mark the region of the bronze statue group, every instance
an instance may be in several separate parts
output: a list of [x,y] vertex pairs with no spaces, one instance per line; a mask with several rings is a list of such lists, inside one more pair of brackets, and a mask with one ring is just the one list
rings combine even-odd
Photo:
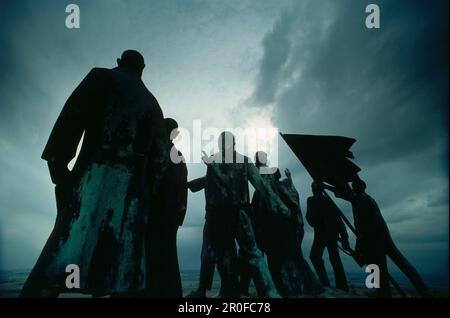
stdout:
[[[254,283],[259,297],[294,297],[319,295],[330,285],[322,257],[326,248],[333,269],[337,288],[348,292],[348,285],[338,248],[357,255],[362,264],[377,264],[380,269],[380,288],[376,289],[376,297],[392,296],[386,259],[387,255],[407,275],[421,296],[429,295],[428,289],[415,269],[397,249],[376,203],[365,191],[366,185],[362,180],[354,180],[351,188],[345,183],[333,187],[317,179],[312,185],[312,195],[307,200],[306,220],[315,229],[310,258],[316,274],[312,270],[302,252],[304,225],[299,196],[289,171],[285,169],[285,177],[276,169],[267,174],[267,154],[261,151],[256,153],[254,162],[235,150],[235,137],[229,132],[223,132],[218,139],[219,151],[211,156],[203,155],[206,176],[188,182],[186,165],[181,154],[172,143],[179,132],[175,119],[165,118],[157,101],[140,79],[146,63],[139,51],[127,50],[117,61],[118,66],[112,69],[94,68],[83,80],[68,99],[54,126],[42,156],[47,161],[56,196],[57,214],[54,228],[22,290],[21,297],[57,297],[60,293],[74,292],[100,296],[123,297],[183,297],[177,251],[177,232],[185,217],[189,189],[194,192],[203,190],[205,197],[205,214],[199,287],[187,297],[205,297],[212,284],[215,268],[220,273],[220,297],[238,297],[248,295],[250,281]],[[325,188],[351,203],[357,240],[355,251],[351,250],[345,225]],[[79,268],[80,289],[68,289],[65,283],[68,264],[76,264]],[[66,165],[73,159],[82,136],[83,140],[74,168],[70,171]],[[256,189],[250,200],[249,183]]]

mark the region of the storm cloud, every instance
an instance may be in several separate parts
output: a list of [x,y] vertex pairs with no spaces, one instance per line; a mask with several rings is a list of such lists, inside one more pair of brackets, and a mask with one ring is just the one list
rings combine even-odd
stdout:
[[[425,260],[428,266],[434,261],[438,270],[444,274],[448,267],[448,43],[448,1],[436,1],[431,4],[420,1],[377,1],[381,12],[381,29],[369,29],[365,27],[365,9],[369,1],[343,1],[298,1],[275,22],[271,31],[266,34],[262,42],[264,50],[254,91],[247,102],[251,107],[271,109],[272,122],[283,132],[349,136],[358,140],[352,149],[357,163],[362,169],[361,176],[368,183],[368,192],[376,198],[396,240],[407,255],[415,259],[420,269]],[[284,165],[292,166],[292,156],[287,149],[281,147],[279,157],[285,158]],[[294,167],[298,180],[310,180],[301,167]],[[415,250],[415,244],[427,244],[430,249]],[[297,181],[300,188],[310,192],[303,181]]]
[[[52,1],[2,1],[0,5],[0,184],[0,269],[32,268],[52,228],[56,212],[52,187],[45,163],[39,158],[54,122],[69,94],[92,67],[114,67],[116,58],[126,49],[133,48],[143,52],[147,65],[143,80],[160,102],[165,115],[176,118],[182,127],[191,128],[193,120],[201,119],[204,125],[220,128],[241,126],[257,117],[287,133],[342,135],[358,139],[353,148],[355,162],[362,168],[361,177],[368,183],[368,191],[377,201],[399,247],[421,272],[448,276],[448,1],[353,1],[348,0],[244,1],[98,1],[75,1],[81,9],[81,28],[75,31],[65,28],[65,4]],[[185,227],[181,228],[178,240],[181,269],[198,269],[204,213],[203,193],[190,193]],[[287,146],[279,139],[279,167],[290,169],[300,192],[303,212],[312,181]],[[365,6],[373,2],[381,8],[381,29],[365,28]],[[201,177],[206,170],[202,164],[189,164],[189,178]],[[307,226],[303,252],[308,255],[313,233]],[[336,200],[350,220],[352,211],[347,203]],[[359,270],[348,257],[343,262],[348,270]]]

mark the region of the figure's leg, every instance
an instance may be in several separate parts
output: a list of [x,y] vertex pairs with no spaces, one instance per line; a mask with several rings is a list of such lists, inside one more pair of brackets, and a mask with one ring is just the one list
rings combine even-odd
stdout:
[[[168,263],[165,267],[163,263],[161,270],[167,273],[166,277],[167,281],[167,288],[164,290],[168,290],[164,294],[165,297],[176,298],[182,298],[182,287],[177,251],[177,236],[178,226],[171,225],[168,229],[167,235],[169,235],[168,239],[167,254]],[[162,283],[165,284],[165,282]]]
[[387,263],[387,258],[385,254],[383,253],[379,253],[378,259],[379,259],[378,263],[380,271],[380,287],[378,291],[379,296],[385,298],[391,298],[392,296],[390,284],[389,279],[389,275]]
[[309,294],[316,295],[321,293],[324,289],[308,263],[304,257],[302,252],[300,249],[300,255],[298,261],[298,266],[300,274],[302,278],[302,284],[303,282],[302,290],[304,294]]
[[323,287],[316,276],[313,272],[310,266],[304,257],[302,249],[302,243],[304,235],[304,226],[299,224],[296,228],[297,244],[298,255],[297,264],[298,269],[301,276],[302,284],[302,293],[316,295],[324,291]]
[[243,257],[251,269],[251,273],[257,290],[260,297],[280,297],[276,290],[266,262],[265,261],[262,252],[257,247],[253,230],[250,219],[245,211],[241,210],[239,212],[239,219],[237,231],[237,240],[242,253]]
[[275,285],[278,291],[282,297],[291,298],[300,296],[302,293],[301,279],[300,274],[296,265],[292,258],[284,258],[279,260],[278,261],[278,267],[279,269],[277,275],[278,276],[275,280],[274,274],[272,274]]
[[330,262],[333,268],[335,279],[336,284],[336,288],[340,289],[344,291],[348,291],[348,286],[345,273],[342,262],[340,257],[338,248],[337,243],[337,241],[331,241],[333,242],[328,242],[327,246]]
[[419,293],[421,297],[431,297],[430,293],[428,288],[423,280],[420,275],[414,267],[404,256],[398,249],[395,244],[390,237],[386,244],[387,254],[391,259],[397,266],[408,278]]
[[230,236],[229,238],[223,238],[225,239],[216,250],[217,258],[217,266],[221,281],[220,297],[239,297],[238,277],[237,264],[237,257],[236,246],[235,242],[234,237]]
[[[157,297],[162,297],[161,292],[161,285],[160,280],[161,276],[160,269],[161,258],[164,258],[164,255],[161,255],[161,251],[163,250],[160,245],[162,244],[166,245],[165,238],[161,237],[161,236],[164,231],[161,231],[161,224],[150,223],[147,228],[145,249],[146,255],[146,292],[147,296],[152,298]],[[118,293],[120,294],[114,294],[113,297],[118,298],[130,297],[126,294]]]
[[268,265],[269,271],[276,289],[281,297],[288,297],[289,293],[288,289],[284,283],[286,282],[286,268],[283,267],[284,264],[281,262],[280,258],[272,253],[268,253],[267,258]]
[[216,257],[211,243],[211,239],[209,235],[208,226],[208,222],[205,222],[203,237],[203,241],[201,255],[201,264],[200,277],[199,290],[204,292],[211,289],[213,280],[216,263]]
[[200,271],[199,286],[197,290],[189,294],[188,297],[195,298],[206,298],[206,291],[211,289],[213,280],[216,263],[216,257],[213,250],[210,237],[208,228],[209,226],[208,221],[205,221],[203,232],[203,237],[201,253],[201,264]]
[[271,239],[272,241],[272,248],[268,249],[267,253],[268,265],[272,278],[277,290],[282,297],[298,297],[301,293],[301,277],[297,267],[294,264],[298,255],[296,230],[290,221],[276,218],[271,221],[270,231],[274,233]]
[[250,270],[248,265],[243,258],[240,251],[239,253],[238,259],[239,267],[239,290],[241,294],[241,295],[248,296],[249,294],[249,286],[251,281]]
[[322,258],[325,247],[325,242],[321,239],[315,236],[314,239],[311,250],[310,255],[310,259],[314,267],[320,281],[323,286],[330,286],[330,284],[326,271],[323,259]]
[[389,274],[387,264],[387,259],[384,250],[379,247],[381,246],[368,246],[363,253],[364,253],[367,265],[374,264],[378,266],[380,273],[380,285],[378,289],[376,289],[375,296],[381,298],[390,298],[392,297],[389,279]]

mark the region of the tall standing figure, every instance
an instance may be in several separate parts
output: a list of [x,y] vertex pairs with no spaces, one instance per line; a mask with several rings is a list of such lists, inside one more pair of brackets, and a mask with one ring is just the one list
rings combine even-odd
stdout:
[[[214,234],[210,225],[215,223],[211,216],[206,213],[205,217],[205,221],[203,229],[203,234],[201,252],[201,261],[198,288],[187,295],[188,298],[206,298],[206,292],[212,288],[214,273],[216,266],[216,258],[214,246],[212,240]],[[222,245],[229,246],[227,257],[228,259],[228,264],[235,264],[237,256],[236,251],[234,237],[230,236],[226,238],[222,236]],[[205,187],[206,181],[206,177],[201,177],[196,179],[195,179],[188,182],[188,187],[193,193],[203,190]],[[221,267],[221,272],[225,271],[223,267]],[[223,295],[222,291],[220,291],[219,296]],[[224,241],[228,238],[228,242]],[[225,288],[227,287],[225,283]]]
[[[283,297],[297,297],[304,293],[317,294],[322,291],[320,284],[304,259],[301,249],[301,242],[303,238],[303,220],[299,203],[299,196],[292,182],[290,172],[286,169],[287,179],[281,181],[281,175],[278,168],[269,168],[267,164],[267,154],[259,150],[255,155],[255,164],[267,186],[280,196],[283,203],[290,209],[291,217],[286,218],[270,210],[256,190],[252,198],[250,219],[251,219],[258,247],[267,254],[269,269],[278,292]],[[241,293],[247,294],[250,275],[242,263],[240,282]],[[263,173],[270,171],[274,173]]]
[[293,228],[295,234],[294,245],[296,250],[295,255],[296,255],[297,267],[300,273],[302,284],[302,291],[304,294],[315,295],[321,293],[324,289],[313,272],[310,266],[303,256],[302,248],[302,244],[304,236],[304,223],[302,213],[300,206],[300,199],[299,194],[294,184],[289,170],[285,169],[286,178],[282,180],[279,170],[277,170],[277,188],[282,200],[291,211],[291,219],[288,225]]
[[177,235],[178,229],[183,223],[186,214],[188,190],[187,183],[187,169],[184,157],[180,151],[173,145],[173,140],[179,135],[178,124],[173,118],[166,118],[164,121],[169,140],[168,144],[168,150],[170,153],[170,159],[164,177],[158,190],[154,208],[149,220],[149,224],[146,243],[147,249],[147,253],[148,274],[147,276],[148,286],[147,296],[154,297],[179,298],[182,297],[182,287],[177,250]]
[[345,249],[349,249],[348,236],[345,226],[330,198],[323,194],[324,188],[322,183],[313,181],[312,188],[313,195],[307,199],[307,209],[306,218],[308,222],[314,229],[314,239],[310,254],[310,258],[319,278],[320,282],[325,286],[330,286],[323,259],[322,258],[325,247],[328,251],[329,259],[333,269],[337,288],[348,292],[348,287],[346,277],[338,249],[338,241],[341,241]]
[[389,256],[394,263],[409,279],[418,292],[423,297],[429,297],[431,293],[418,272],[414,267],[397,248],[391,236],[386,223],[376,202],[370,195],[366,193],[366,183],[361,180],[357,180],[352,183],[352,191],[342,194],[337,193],[337,195],[350,201],[352,205],[354,223],[357,237],[355,251],[358,256],[360,256],[365,264],[374,264],[378,265],[380,272],[380,287],[376,291],[376,296],[381,297],[391,297],[392,295],[389,283],[389,275],[387,263],[387,256]]
[[209,157],[204,154],[203,159],[207,166],[207,171],[205,185],[206,212],[211,232],[211,240],[213,248],[216,252],[217,265],[222,283],[222,296],[238,296],[238,281],[237,264],[229,262],[235,258],[230,258],[230,254],[235,255],[235,244],[229,244],[231,238],[236,239],[239,246],[242,257],[250,267],[258,294],[262,297],[279,297],[270,274],[262,253],[257,246],[251,222],[248,215],[249,201],[248,181],[252,184],[259,193],[271,211],[290,218],[290,211],[261,177],[256,167],[249,158],[235,151],[235,136],[229,132],[223,132],[219,137],[219,152]]
[[[97,295],[134,295],[145,290],[146,274],[146,265],[144,241],[146,226],[153,196],[160,183],[169,158],[167,144],[168,140],[160,106],[141,80],[142,73],[145,66],[143,56],[135,50],[127,50],[117,59],[118,67],[111,69],[93,68],[70,96],[56,122],[42,156],[47,161],[56,194],[58,212],[54,228],[38,260],[26,282],[21,293],[21,297],[53,297],[66,290]],[[79,269],[79,288],[66,289],[66,266],[74,263]],[[75,157],[78,144],[84,133],[84,137],[79,155],[73,168],[70,172],[66,165]]]

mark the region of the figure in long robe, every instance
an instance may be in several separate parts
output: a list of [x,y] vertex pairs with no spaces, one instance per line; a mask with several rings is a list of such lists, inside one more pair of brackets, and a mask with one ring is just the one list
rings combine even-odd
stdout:
[[[21,297],[53,297],[63,292],[88,293],[96,296],[107,295],[135,295],[144,291],[147,278],[144,239],[147,223],[152,212],[149,208],[165,171],[169,157],[167,150],[167,137],[161,109],[157,101],[141,80],[142,72],[145,66],[143,57],[138,51],[128,50],[117,60],[118,66],[112,69],[93,68],[70,96],[56,122],[41,158],[47,161],[52,181],[56,186],[57,216],[54,228],[22,290]],[[80,287],[69,289],[65,281],[68,275],[65,268],[70,264],[75,264],[79,269]],[[74,157],[83,134],[83,141],[76,163],[71,171],[66,167]]]
[[178,298],[182,297],[182,285],[179,266],[177,248],[177,233],[179,228],[183,223],[186,214],[187,202],[187,169],[184,157],[180,151],[174,145],[173,140],[179,135],[178,124],[173,118],[166,118],[164,121],[169,139],[168,148],[171,159],[168,164],[164,177],[159,188],[155,207],[152,216],[149,221],[149,227],[147,232],[148,254],[148,287],[147,295],[151,297]]

